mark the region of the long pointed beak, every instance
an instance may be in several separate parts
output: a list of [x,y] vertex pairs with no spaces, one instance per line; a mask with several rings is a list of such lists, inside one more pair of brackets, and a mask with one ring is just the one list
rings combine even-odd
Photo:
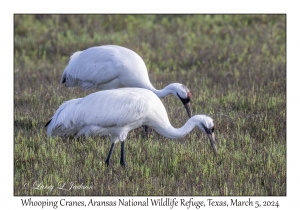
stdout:
[[213,150],[215,155],[217,156],[218,155],[217,150],[217,146],[216,145],[214,133],[210,133],[212,134],[207,134],[207,135],[209,139]]
[[190,103],[188,102],[189,103],[185,103],[184,106],[186,110],[189,117],[190,119],[192,115],[191,116],[191,112]]

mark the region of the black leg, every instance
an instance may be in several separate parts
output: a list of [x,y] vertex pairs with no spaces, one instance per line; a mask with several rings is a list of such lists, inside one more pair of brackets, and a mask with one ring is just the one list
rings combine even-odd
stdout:
[[149,126],[145,125],[142,126],[145,132],[146,139],[147,138],[149,138],[151,133],[151,130]]
[[143,125],[145,126],[141,126],[143,127],[145,132],[146,132],[147,135],[148,133],[149,127],[147,125]]
[[109,166],[110,162],[111,155],[113,151],[115,143],[112,143],[111,146],[110,150],[107,157],[106,162],[105,160],[106,166]]
[[121,152],[120,163],[122,167],[123,165],[124,169],[126,164],[125,157],[125,151],[124,147],[125,145],[125,141],[121,141]]

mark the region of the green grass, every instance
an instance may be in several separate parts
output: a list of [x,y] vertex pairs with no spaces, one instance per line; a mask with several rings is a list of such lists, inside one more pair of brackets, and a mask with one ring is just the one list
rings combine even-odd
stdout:
[[[286,15],[14,15],[14,195],[245,195],[252,196],[275,195],[286,195]],[[154,132],[146,139],[142,128],[129,132],[126,143],[126,155],[128,168],[125,170],[119,165],[120,143],[113,153],[111,166],[107,168],[104,163],[110,146],[109,138],[105,136],[80,139],[47,138],[44,126],[62,102],[74,98],[82,97],[91,92],[83,92],[78,88],[68,89],[59,85],[61,75],[72,53],[92,46],[106,44],[121,45],[130,48],[139,54],[146,63],[151,81],[156,88],[161,88],[170,83],[175,82],[183,83],[191,90],[193,97],[191,102],[193,114],[207,114],[213,118],[216,126],[215,132],[219,155],[216,159],[213,154],[206,136],[196,129],[183,139],[177,140],[168,139]],[[172,96],[162,100],[167,110],[170,120],[174,127],[181,127],[187,120],[186,112],[178,99]],[[66,188],[72,182],[93,187],[89,189],[80,189],[67,191],[58,189],[59,184],[66,183]],[[38,183],[44,186],[54,186],[54,190],[44,189],[33,189],[34,183]]]

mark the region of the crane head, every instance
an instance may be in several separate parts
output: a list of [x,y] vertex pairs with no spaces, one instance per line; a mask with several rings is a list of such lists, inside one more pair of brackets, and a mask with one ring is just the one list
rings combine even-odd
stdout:
[[190,119],[192,115],[191,111],[190,104],[190,103],[192,95],[188,88],[184,85],[181,84],[179,89],[178,90],[176,94],[183,104],[186,110],[189,117]]
[[198,121],[201,124],[197,126],[208,136],[208,137],[214,153],[215,155],[219,154],[217,152],[217,148],[215,138],[214,131],[215,127],[213,121],[214,120],[210,117],[205,115],[197,115]]
[[214,131],[214,126],[210,128],[204,127],[204,129],[210,141],[214,154],[217,155],[218,153],[217,154],[217,149],[215,140]]

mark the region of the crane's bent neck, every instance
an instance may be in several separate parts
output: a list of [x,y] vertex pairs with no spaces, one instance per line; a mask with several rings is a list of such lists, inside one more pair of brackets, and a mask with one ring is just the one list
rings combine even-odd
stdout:
[[171,94],[174,94],[173,87],[173,85],[171,84],[162,89],[159,90],[155,89],[153,86],[149,89],[152,91],[160,98],[162,99],[163,98]]
[[165,125],[156,125],[152,126],[155,130],[155,131],[164,136],[168,138],[175,139],[183,138],[185,136],[190,132],[191,132],[196,125],[196,123],[194,117],[191,117],[185,124],[185,125],[180,128],[174,128],[171,124]]

